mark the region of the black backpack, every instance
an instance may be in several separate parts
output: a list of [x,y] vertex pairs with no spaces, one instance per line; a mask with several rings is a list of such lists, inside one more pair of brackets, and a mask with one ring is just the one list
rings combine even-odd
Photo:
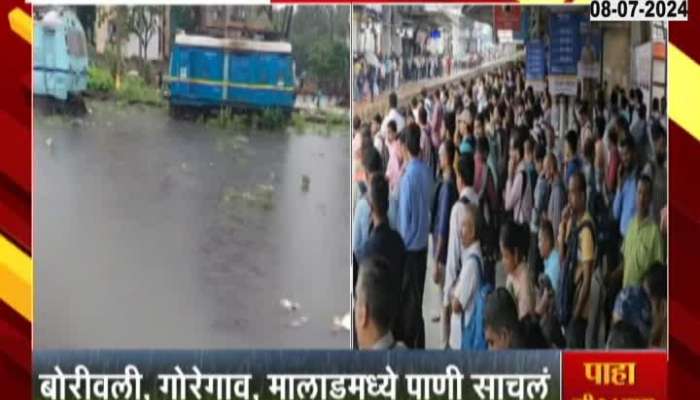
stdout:
[[574,303],[574,296],[576,289],[575,274],[578,261],[578,244],[580,233],[583,229],[590,229],[595,245],[596,237],[593,222],[589,220],[577,227],[575,231],[571,232],[566,241],[566,250],[562,258],[560,274],[559,290],[557,294],[557,307],[559,319],[563,326],[567,326],[572,318]]

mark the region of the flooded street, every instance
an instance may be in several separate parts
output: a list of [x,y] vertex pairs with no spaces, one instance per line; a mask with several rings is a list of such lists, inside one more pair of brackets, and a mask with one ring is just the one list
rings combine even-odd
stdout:
[[[201,123],[172,120],[165,109],[116,106],[110,103],[91,103],[93,113],[80,123],[63,118],[36,115],[34,149],[34,262],[35,292],[34,345],[38,348],[349,348],[349,332],[333,330],[332,319],[349,311],[350,270],[349,261],[350,226],[349,143],[346,127],[308,126],[305,133],[286,132],[233,134]],[[297,311],[286,311],[279,303],[284,298],[300,303]]]

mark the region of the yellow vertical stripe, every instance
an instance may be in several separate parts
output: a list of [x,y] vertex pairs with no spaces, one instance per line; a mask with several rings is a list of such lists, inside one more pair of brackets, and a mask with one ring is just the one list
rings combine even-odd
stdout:
[[668,100],[669,110],[669,116],[672,120],[697,139],[700,139],[700,112],[698,112],[697,107],[700,102],[700,66],[692,59],[670,42],[668,45],[668,66],[669,78],[672,70],[674,78],[669,80],[669,96]]
[[[32,259],[4,237],[0,235],[0,299],[11,307],[29,321],[33,320],[32,296],[33,274]],[[19,8],[15,8],[8,15],[9,24],[11,29],[24,40],[30,44],[32,43],[33,26],[32,17]]]
[[23,316],[29,321],[33,321],[32,304],[33,268],[31,258],[4,237],[0,236],[0,299],[6,303]]

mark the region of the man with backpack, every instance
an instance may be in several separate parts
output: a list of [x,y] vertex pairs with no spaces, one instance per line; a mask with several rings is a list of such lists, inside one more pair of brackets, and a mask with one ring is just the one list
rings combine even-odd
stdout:
[[448,243],[445,270],[444,284],[443,291],[444,295],[443,302],[444,312],[443,325],[443,340],[446,347],[449,343],[450,337],[450,332],[451,296],[450,289],[458,277],[461,266],[462,247],[461,240],[461,231],[462,225],[467,213],[467,204],[478,204],[478,196],[472,187],[473,183],[474,169],[472,157],[462,157],[457,165],[457,172],[456,176],[457,188],[459,192],[459,199],[453,206],[450,215]]
[[483,323],[486,298],[493,288],[484,278],[484,271],[479,240],[482,224],[479,208],[474,204],[469,204],[466,208],[467,212],[462,225],[461,236],[463,250],[461,260],[462,266],[452,290],[452,313],[450,339],[450,348],[459,348],[466,350],[480,350],[487,349]]
[[563,211],[558,240],[560,254],[562,254],[561,276],[557,298],[559,318],[565,329],[567,344],[568,348],[576,349],[585,348],[586,332],[589,316],[591,282],[595,266],[596,255],[595,230],[593,220],[586,208],[586,182],[582,171],[575,171],[568,181],[568,204]]
[[446,283],[450,302],[449,306],[451,310],[449,340],[449,349],[462,349],[462,331],[472,317],[474,306],[474,296],[480,285],[481,253],[477,234],[478,224],[478,209],[475,204],[466,204],[464,217],[459,236],[462,246],[460,261],[453,280]]

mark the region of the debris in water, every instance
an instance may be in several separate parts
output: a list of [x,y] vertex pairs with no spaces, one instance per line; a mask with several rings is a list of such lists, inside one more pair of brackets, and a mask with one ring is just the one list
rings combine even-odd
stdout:
[[186,162],[182,162],[181,167],[182,170],[186,172],[188,169],[188,164]]
[[51,148],[52,147],[53,141],[52,137],[48,137],[45,142],[47,146],[47,147]]
[[209,164],[210,167],[213,167],[214,165],[213,161],[212,163],[211,161]]
[[286,310],[292,312],[297,310],[300,309],[300,305],[298,302],[294,302],[288,299],[284,298],[280,300],[280,305]]
[[274,192],[274,186],[270,185],[262,184],[258,184],[257,186],[260,192]]
[[275,189],[273,185],[258,184],[254,190],[250,191],[239,191],[233,187],[227,188],[224,192],[222,198],[222,204],[229,205],[235,200],[240,200],[245,201],[247,205],[254,206],[263,210],[271,210],[274,206],[274,193]]
[[247,191],[245,192],[243,192],[241,197],[246,200],[251,202],[255,202],[256,200],[256,198],[251,192]]
[[290,327],[294,328],[298,328],[306,324],[309,320],[309,318],[305,316],[301,316],[300,318],[292,320],[289,324]]
[[350,311],[341,317],[337,316],[333,317],[333,332],[337,332],[342,330],[349,331],[351,330],[351,316]]
[[310,183],[310,179],[308,175],[304,174],[303,176],[302,174],[302,179],[301,190],[304,192],[308,192]]
[[243,135],[238,135],[234,137],[234,140],[240,143],[249,143],[249,138]]

